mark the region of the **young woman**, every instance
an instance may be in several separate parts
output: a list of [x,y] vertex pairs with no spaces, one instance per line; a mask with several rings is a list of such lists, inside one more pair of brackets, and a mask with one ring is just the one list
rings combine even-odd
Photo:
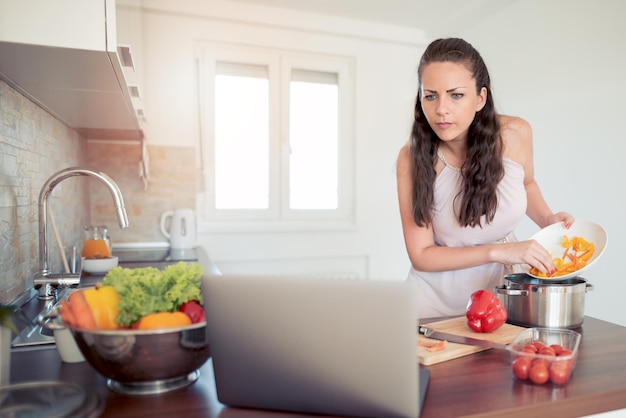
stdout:
[[453,38],[436,40],[429,45],[421,58],[418,69],[418,90],[411,139],[401,150],[397,162],[397,182],[400,212],[406,248],[412,265],[408,279],[418,284],[421,318],[464,314],[471,293],[480,289],[492,289],[503,282],[503,276],[511,272],[514,264],[528,264],[545,273],[554,271],[555,267],[550,255],[542,246],[533,240],[517,242],[513,232],[526,213],[540,228],[563,220],[568,228],[575,219],[566,212],[553,213],[546,203],[534,178],[531,127],[521,118],[496,114],[493,102],[488,71],[479,53],[465,40]]

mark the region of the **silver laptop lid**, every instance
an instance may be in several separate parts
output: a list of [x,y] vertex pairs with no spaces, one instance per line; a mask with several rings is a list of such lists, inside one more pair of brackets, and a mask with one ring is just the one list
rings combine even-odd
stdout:
[[296,277],[240,276],[207,276],[203,277],[203,291],[218,398],[222,403],[233,406],[310,413],[368,417],[417,417],[419,413],[418,388],[418,369],[416,349],[417,300],[414,285],[406,282],[359,280],[317,279]]

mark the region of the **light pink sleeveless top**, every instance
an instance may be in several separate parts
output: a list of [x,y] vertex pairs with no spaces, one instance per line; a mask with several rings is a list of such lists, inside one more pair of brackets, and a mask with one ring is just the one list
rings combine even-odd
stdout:
[[[437,175],[435,182],[434,199],[435,203],[433,225],[436,244],[442,246],[461,247],[500,242],[515,241],[514,231],[524,216],[527,208],[527,199],[524,183],[524,171],[521,165],[505,157],[503,161],[505,173],[498,187],[498,207],[493,221],[488,224],[482,223],[483,227],[460,227],[454,212],[454,205],[460,203],[454,199],[460,187],[461,173],[447,166]],[[493,290],[495,286],[502,284],[504,275],[511,272],[511,268],[498,262],[469,268],[442,272],[422,272],[411,268],[407,279],[418,284],[418,293],[420,318],[443,316],[464,315],[470,295],[475,291],[481,289]]]

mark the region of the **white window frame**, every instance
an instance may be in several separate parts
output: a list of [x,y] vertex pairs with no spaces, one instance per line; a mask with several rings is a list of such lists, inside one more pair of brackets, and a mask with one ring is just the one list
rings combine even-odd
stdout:
[[[355,139],[354,124],[355,91],[354,60],[349,57],[290,51],[220,43],[204,42],[199,45],[197,55],[198,59],[201,153],[204,189],[198,196],[199,222],[212,231],[245,230],[344,229],[353,227],[355,199],[354,146]],[[217,209],[215,204],[214,165],[214,125],[211,117],[214,113],[214,81],[217,71],[217,62],[224,62],[267,66],[270,88],[269,98],[270,106],[269,134],[270,138],[270,193],[269,208],[261,210],[231,209]],[[289,87],[292,69],[336,73],[339,90],[339,109],[338,208],[331,210],[289,210],[289,181],[288,177],[289,159]]]

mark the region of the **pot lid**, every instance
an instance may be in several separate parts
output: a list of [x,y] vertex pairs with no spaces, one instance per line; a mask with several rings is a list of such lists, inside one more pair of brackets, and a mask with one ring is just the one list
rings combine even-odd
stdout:
[[41,381],[43,382],[30,382],[0,387],[0,417],[29,417],[54,418],[77,417],[97,417],[103,412],[104,405],[96,393],[88,393],[84,387],[70,382]]

